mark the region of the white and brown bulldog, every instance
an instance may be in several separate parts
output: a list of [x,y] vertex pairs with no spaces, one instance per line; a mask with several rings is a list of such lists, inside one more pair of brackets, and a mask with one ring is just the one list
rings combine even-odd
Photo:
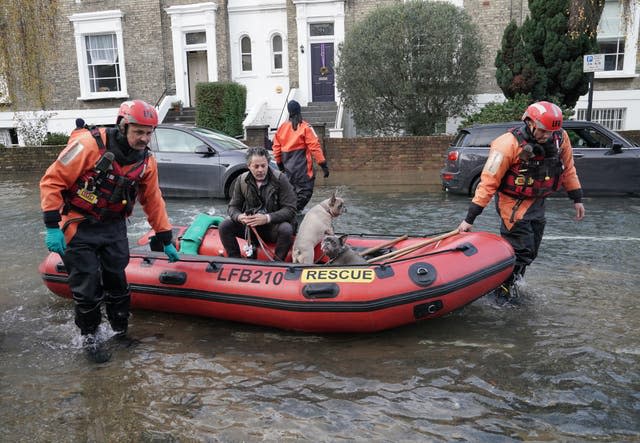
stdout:
[[335,191],[331,198],[327,199],[312,207],[306,214],[299,227],[297,235],[292,248],[292,263],[314,264],[314,252],[316,245],[320,244],[325,235],[333,235],[333,230],[332,221],[346,211],[343,198],[337,197]]

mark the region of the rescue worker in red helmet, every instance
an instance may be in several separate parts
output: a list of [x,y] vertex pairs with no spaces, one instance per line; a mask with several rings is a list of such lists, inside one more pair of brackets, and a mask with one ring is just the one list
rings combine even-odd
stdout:
[[101,321],[101,305],[104,301],[107,318],[117,337],[125,338],[128,327],[130,292],[125,273],[129,258],[126,218],[130,215],[136,198],[140,201],[148,220],[170,261],[176,261],[180,258],[172,242],[172,229],[158,183],[157,165],[147,146],[158,121],[156,109],[140,99],[122,103],[119,109],[115,128],[93,128],[73,137],[54,163],[49,167],[40,181],[41,203],[46,229],[45,244],[50,251],[60,254],[69,275],[68,279],[75,306],[75,322],[80,330],[84,347],[89,357],[98,362],[107,361],[110,356],[96,335]]
[[496,207],[501,219],[500,233],[513,247],[516,257],[515,267],[512,276],[495,292],[498,299],[504,301],[517,295],[517,288],[514,283],[524,275],[526,268],[536,258],[545,227],[545,198],[562,187],[573,201],[575,210],[575,220],[582,220],[586,214],[582,201],[582,189],[575,167],[569,135],[562,128],[563,117],[561,109],[553,103],[541,101],[530,105],[523,114],[523,125],[512,129],[492,142],[488,158],[481,174],[481,179],[464,220],[459,225],[459,232],[470,231],[475,220],[495,195]]

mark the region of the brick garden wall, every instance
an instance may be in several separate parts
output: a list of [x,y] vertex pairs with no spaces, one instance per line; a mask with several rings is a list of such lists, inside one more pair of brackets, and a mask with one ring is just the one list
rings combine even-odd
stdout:
[[28,172],[39,171],[44,172],[49,165],[56,159],[63,147],[59,146],[48,146],[46,147],[27,147],[5,148],[0,148],[0,175],[4,172],[13,172],[30,171]]
[[[407,184],[411,184],[419,177],[425,177],[421,181],[435,183],[439,181],[438,172],[442,166],[444,154],[452,138],[447,136],[417,137],[343,138],[324,139],[324,149],[332,172],[331,181],[337,184],[344,178],[361,177],[363,182],[384,180],[384,172],[392,171],[396,181],[405,179]],[[20,148],[0,148],[0,173],[5,172],[34,171],[43,172],[56,159],[62,147],[24,147]]]
[[[330,185],[348,181],[364,184],[373,184],[393,178],[396,184],[408,185],[417,182],[434,185],[440,183],[439,172],[442,166],[446,150],[453,138],[449,136],[426,136],[418,137],[326,138],[323,142],[325,153],[331,170]],[[0,173],[27,171],[43,172],[57,157],[63,146],[43,147],[0,148]],[[640,131],[620,131],[620,134],[633,141],[640,143]],[[246,141],[251,146],[260,146],[263,140],[260,136],[252,142]]]
[[422,171],[429,171],[442,168],[444,154],[452,139],[450,136],[423,136],[421,137],[381,137],[359,138],[329,138],[324,140],[325,153],[331,170],[340,171],[403,171],[407,170]]

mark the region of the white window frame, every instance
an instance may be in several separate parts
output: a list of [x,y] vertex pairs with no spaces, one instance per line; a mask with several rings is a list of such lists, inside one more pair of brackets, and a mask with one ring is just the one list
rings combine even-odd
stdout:
[[[124,51],[122,24],[123,13],[119,10],[104,11],[87,13],[80,13],[69,16],[69,20],[73,23],[76,48],[77,61],[80,89],[80,95],[77,100],[91,100],[117,98],[128,98]],[[86,45],[86,37],[90,35],[97,35],[100,34],[115,34],[118,54],[118,60],[121,90],[117,91],[101,91],[92,92],[90,86]]]
[[[636,70],[636,63],[638,44],[638,24],[640,20],[640,6],[634,1],[629,11],[629,16],[626,22],[626,30],[622,31],[618,36],[609,33],[614,32],[616,26],[622,27],[625,19],[620,15],[618,23],[612,22],[612,15],[603,12],[598,28],[598,43],[603,42],[612,42],[617,40],[624,41],[624,55],[623,65],[621,70],[600,71],[595,73],[595,78],[630,78],[637,77]],[[605,8],[609,8],[618,7],[622,15],[622,8],[618,0],[606,1]]]
[[[285,40],[282,34],[278,32],[275,32],[270,35],[269,44],[271,56],[271,67],[272,73],[280,73],[284,72],[285,60],[285,54],[284,50],[285,46]],[[281,51],[275,51],[274,46],[274,40],[276,37],[280,37],[281,43]],[[281,59],[281,68],[276,68],[275,63],[275,59],[276,55],[280,55]]]
[[[254,71],[254,65],[253,48],[254,44],[249,34],[242,34],[239,39],[240,65],[240,72],[244,74],[251,73]],[[243,59],[245,55],[249,55],[251,64],[251,69],[247,70],[244,69]],[[242,43],[245,38],[249,39],[250,47],[250,52],[247,53],[243,52]]]

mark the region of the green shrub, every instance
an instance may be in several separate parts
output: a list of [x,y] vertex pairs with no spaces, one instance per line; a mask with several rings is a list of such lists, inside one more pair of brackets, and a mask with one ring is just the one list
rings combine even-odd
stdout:
[[215,82],[211,83],[198,83],[196,86],[197,107],[196,105],[196,125],[211,128],[222,132],[230,136],[235,137],[243,134],[243,129],[242,122],[245,116],[246,98],[247,92],[245,86],[237,83],[229,82]]
[[[495,102],[491,102],[486,105],[479,111],[475,113],[466,115],[462,121],[459,128],[467,127],[479,124],[483,124],[505,122],[521,120],[526,108],[535,101],[529,95],[517,94],[514,98],[508,99],[504,102],[500,103]],[[564,119],[569,119],[573,114],[573,109],[561,107]],[[548,100],[554,103],[559,102],[553,98]]]
[[60,145],[66,145],[69,139],[69,135],[62,133],[55,132],[53,133],[48,133],[42,143],[43,146]]
[[482,124],[504,122],[520,120],[526,108],[532,101],[528,95],[520,94],[513,98],[501,103],[491,102],[485,105],[482,109],[475,113],[466,115],[460,125],[460,128],[472,126],[478,124]]

